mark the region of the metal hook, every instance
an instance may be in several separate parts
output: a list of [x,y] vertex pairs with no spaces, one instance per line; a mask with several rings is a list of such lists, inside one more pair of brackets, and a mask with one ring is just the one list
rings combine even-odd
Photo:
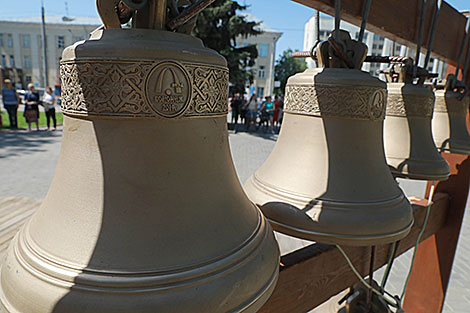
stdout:
[[456,80],[458,78],[458,74],[459,72],[464,50],[468,35],[470,26],[470,17],[467,17],[466,25],[465,28],[465,32],[463,40],[459,54],[456,70],[455,75]]
[[334,27],[335,32],[334,33],[336,38],[334,39],[338,41],[339,39],[339,33],[341,17],[341,0],[335,0],[335,29]]
[[359,35],[358,40],[360,42],[364,41],[363,40],[365,30],[368,18],[372,0],[366,0],[365,5],[363,11],[362,21]]
[[427,0],[422,0],[421,12],[420,16],[419,31],[418,35],[417,48],[415,60],[415,65],[413,69],[413,77],[416,77],[417,71],[419,64],[419,60],[421,51],[421,47],[422,41],[425,16],[427,5]]
[[470,45],[470,40],[468,40],[467,45],[466,55],[465,59],[464,66],[462,74],[462,81],[465,85],[466,78],[467,76],[467,72],[469,64]]
[[96,0],[96,4],[98,12],[102,21],[106,29],[117,28],[121,28],[121,24],[118,15],[117,15],[115,10],[116,6],[118,3],[118,1],[112,0]]
[[424,64],[424,68],[426,69],[430,60],[431,51],[433,46],[435,35],[436,28],[439,17],[441,7],[442,3],[442,0],[438,0],[437,3],[437,7],[435,12],[434,15],[431,28],[429,40],[428,42],[427,51]]
[[316,46],[319,41],[320,43],[320,11],[318,10],[317,9],[315,13],[316,25],[316,39],[317,43],[315,44]]

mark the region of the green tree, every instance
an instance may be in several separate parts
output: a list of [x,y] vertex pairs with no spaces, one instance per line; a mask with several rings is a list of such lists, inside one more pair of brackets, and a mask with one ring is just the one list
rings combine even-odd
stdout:
[[246,6],[239,5],[237,1],[227,0],[216,0],[213,4],[200,13],[193,33],[202,40],[206,46],[217,51],[227,59],[228,67],[230,71],[230,80],[233,92],[244,92],[246,84],[253,81],[253,73],[246,67],[252,67],[258,55],[257,49],[255,45],[251,45],[243,47],[237,47],[237,38],[260,34],[260,31],[256,30],[257,23],[249,21],[242,15],[237,14],[237,12],[245,10]]
[[306,61],[302,58],[293,58],[292,55],[293,50],[289,49],[283,52],[280,58],[276,61],[275,70],[275,80],[280,81],[281,85],[280,88],[275,88],[275,93],[278,93],[284,95],[287,82],[288,78],[293,75],[297,73],[305,71],[307,67]]

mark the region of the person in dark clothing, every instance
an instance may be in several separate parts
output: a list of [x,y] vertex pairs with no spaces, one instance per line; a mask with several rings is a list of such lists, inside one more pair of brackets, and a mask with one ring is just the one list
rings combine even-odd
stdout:
[[25,96],[25,107],[23,116],[25,117],[26,121],[28,124],[28,130],[31,130],[31,125],[32,123],[36,123],[36,127],[39,132],[39,121],[38,123],[39,115],[39,104],[41,103],[39,94],[35,89],[34,85],[31,82],[28,86],[28,90],[29,90]]
[[18,106],[20,102],[20,99],[14,87],[9,79],[4,79],[4,88],[2,88],[2,95],[3,103],[4,107],[8,114],[9,120],[9,125],[11,129],[18,129],[17,118],[17,112]]
[[237,124],[239,119],[241,107],[242,105],[242,100],[239,93],[235,93],[234,97],[231,102],[232,116],[232,123]]
[[48,131],[50,128],[50,121],[52,118],[54,129],[55,130],[56,129],[56,125],[55,102],[55,96],[53,92],[51,87],[47,87],[43,99],[42,104],[46,113],[47,127]]

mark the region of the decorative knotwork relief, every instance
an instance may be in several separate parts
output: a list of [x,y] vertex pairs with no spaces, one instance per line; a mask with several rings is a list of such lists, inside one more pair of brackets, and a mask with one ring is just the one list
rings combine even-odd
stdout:
[[388,96],[386,114],[388,116],[411,117],[421,117],[432,118],[434,107],[434,99],[433,95],[426,97],[414,95],[398,94],[388,92]]
[[166,61],[117,61],[109,60],[78,60],[61,62],[62,94],[62,111],[69,114],[110,116],[169,117],[180,116],[184,117],[227,114],[228,110],[227,98],[229,82],[228,70],[223,67],[184,62]]
[[470,99],[469,97],[465,97],[461,100],[459,100],[459,94],[454,94],[456,93],[448,92],[451,94],[443,93],[436,93],[435,112],[458,114],[466,115],[469,107],[469,103]]
[[386,90],[381,88],[373,87],[343,86],[323,85],[290,85],[286,86],[285,112],[301,114],[325,117],[339,117],[374,120],[383,120],[385,117],[385,110]]

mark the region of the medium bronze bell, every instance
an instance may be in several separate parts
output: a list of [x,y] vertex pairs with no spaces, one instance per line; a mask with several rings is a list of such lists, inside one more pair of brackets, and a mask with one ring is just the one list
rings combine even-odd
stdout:
[[399,82],[393,82],[392,75],[387,75],[388,82],[387,87],[388,95],[386,117],[384,123],[384,146],[386,158],[392,173],[396,177],[400,177],[423,180],[446,180],[450,174],[448,164],[438,151],[434,142],[431,127],[431,123],[434,107],[434,93],[420,83],[412,84],[413,63],[411,62],[400,66],[400,75]]
[[465,86],[456,80],[454,75],[449,75],[446,81],[446,85],[444,89],[439,89],[435,91],[436,102],[435,107],[435,112],[432,125],[432,128],[436,145],[442,152],[446,152],[466,155],[470,155],[470,138],[466,124],[466,118],[470,102],[470,98],[465,95]]
[[183,34],[160,30],[142,29],[108,29],[95,31],[89,40],[79,42],[64,50],[61,66],[63,92],[64,134],[57,170],[47,196],[38,210],[13,241],[1,270],[0,301],[3,313],[148,312],[200,312],[256,312],[271,294],[278,276],[279,250],[271,229],[257,208],[248,200],[238,180],[230,154],[227,129],[228,72],[225,59],[215,52],[204,47],[199,39]]
[[[367,46],[351,39],[347,32],[341,31],[336,41],[334,33],[327,42],[322,42],[317,49],[317,57],[323,68],[311,69],[289,78],[286,89],[285,114],[280,135],[272,153],[266,161],[245,184],[245,190],[252,201],[258,205],[276,230],[297,237],[322,242],[349,245],[374,245],[395,241],[407,235],[413,222],[411,206],[391,175],[385,160],[383,145],[383,121],[385,116],[386,96],[385,83],[359,70],[366,55]],[[352,56],[353,67],[347,65],[333,49],[342,46],[346,49],[341,55]]]

